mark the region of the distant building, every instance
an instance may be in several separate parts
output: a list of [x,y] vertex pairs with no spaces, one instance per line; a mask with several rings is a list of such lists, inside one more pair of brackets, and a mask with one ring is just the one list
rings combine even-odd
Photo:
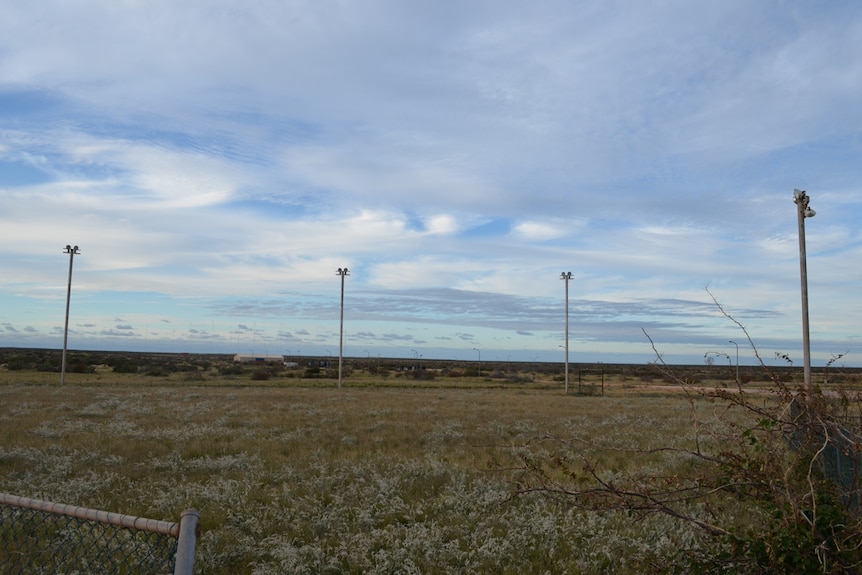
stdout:
[[234,362],[245,363],[277,363],[284,364],[284,356],[272,354],[245,354],[239,353],[234,355]]

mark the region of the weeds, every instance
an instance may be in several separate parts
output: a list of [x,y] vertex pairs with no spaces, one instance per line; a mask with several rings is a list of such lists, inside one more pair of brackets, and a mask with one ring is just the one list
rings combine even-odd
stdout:
[[[356,389],[243,387],[107,387],[70,384],[65,387],[0,385],[0,491],[140,516],[175,520],[185,508],[200,510],[203,532],[196,558],[201,573],[262,574],[279,573],[640,573],[680,549],[697,548],[701,540],[692,528],[655,515],[634,523],[627,515],[574,509],[564,501],[535,496],[511,499],[510,473],[501,471],[513,444],[522,444],[540,432],[593,434],[598,442],[641,445],[644,429],[660,426],[669,438],[679,436],[689,423],[679,397],[565,398],[557,392],[510,389],[360,388]],[[622,474],[638,463],[603,449],[604,457]]]
[[[763,573],[859,573],[862,569],[862,515],[859,510],[862,445],[859,427],[850,425],[847,413],[859,413],[862,399],[845,388],[791,387],[787,378],[760,364],[772,387],[748,390],[739,379],[734,386],[701,387],[663,362],[656,349],[656,368],[667,382],[674,383],[686,399],[690,425],[686,433],[675,437],[660,430],[660,420],[650,425],[651,433],[631,438],[616,437],[609,443],[583,432],[535,437],[514,450],[516,493],[543,494],[568,503],[573,508],[592,512],[623,513],[638,518],[662,516],[693,527],[704,536],[692,549],[660,560],[654,565],[657,572],[758,574]],[[750,344],[755,347],[745,328],[716,303],[720,311],[743,331]],[[625,464],[634,459],[636,466]]]

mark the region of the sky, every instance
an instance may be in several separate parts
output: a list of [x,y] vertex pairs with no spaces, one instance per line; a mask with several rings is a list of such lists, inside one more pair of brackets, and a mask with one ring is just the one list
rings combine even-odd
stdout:
[[[706,358],[751,365],[757,352],[767,365],[803,364],[799,227],[793,189],[806,190],[817,216],[805,220],[812,365],[862,366],[862,233],[862,2],[848,1],[652,0],[420,1],[404,0],[48,0],[0,4],[0,347],[62,347],[70,267],[69,349],[306,355],[338,355],[342,280],[335,270],[348,267],[344,282],[343,355],[495,361],[564,361],[567,300],[570,362],[640,362],[704,363]],[[63,252],[66,245],[80,246],[74,258]]]

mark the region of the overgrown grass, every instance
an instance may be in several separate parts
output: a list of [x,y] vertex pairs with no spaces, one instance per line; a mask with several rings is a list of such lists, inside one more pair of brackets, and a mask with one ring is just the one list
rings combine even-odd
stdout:
[[[692,462],[672,459],[642,461],[619,448],[643,448],[653,444],[685,445],[692,440],[692,407],[678,394],[644,396],[612,389],[603,397],[564,396],[561,390],[537,386],[476,387],[477,382],[399,387],[387,379],[385,387],[349,387],[339,390],[327,385],[291,387],[284,381],[232,386],[230,378],[208,387],[115,374],[68,374],[66,387],[16,381],[0,385],[0,491],[150,518],[176,520],[185,508],[201,511],[203,533],[197,552],[198,571],[212,574],[337,573],[659,573],[668,558],[701,545],[703,535],[688,525],[657,514],[634,520],[624,513],[577,510],[564,500],[539,494],[513,497],[514,468],[524,456],[540,461],[554,458],[554,451],[537,439],[550,436],[584,438],[608,448],[597,454],[609,472],[624,477],[627,471],[646,464],[667,466],[667,473]],[[709,405],[699,417],[709,422]],[[745,510],[727,509],[743,517]]]

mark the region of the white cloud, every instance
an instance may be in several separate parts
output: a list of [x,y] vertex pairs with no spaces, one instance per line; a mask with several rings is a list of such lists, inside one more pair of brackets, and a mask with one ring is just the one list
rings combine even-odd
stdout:
[[[796,319],[798,264],[792,188],[807,187],[818,212],[808,235],[813,302],[818,301],[823,340],[851,339],[859,323],[852,303],[861,278],[847,264],[860,256],[858,146],[862,115],[856,101],[862,82],[855,57],[862,46],[862,8],[850,3],[821,6],[671,1],[622,7],[603,2],[402,3],[393,1],[289,3],[194,0],[187,2],[6,3],[0,10],[0,240],[0,293],[29,303],[1,320],[15,327],[44,325],[24,319],[26,313],[44,316],[36,301],[62,298],[65,281],[64,244],[77,242],[76,293],[114,307],[144,305],[99,297],[107,292],[158,294],[152,316],[189,313],[188,300],[299,298],[298,294],[332,294],[335,267],[350,266],[350,287],[378,306],[371,292],[435,287],[517,298],[560,298],[559,271],[573,271],[577,296],[610,307],[639,299],[703,300],[702,286],[714,286],[728,305],[784,314],[758,322],[758,329],[789,339]],[[118,332],[115,323],[100,319],[87,333]],[[105,316],[134,317],[138,328],[145,316],[105,309]],[[249,306],[260,314],[274,306]]]
[[441,214],[427,218],[425,224],[428,233],[433,234],[449,235],[458,231],[461,227],[456,218],[451,215],[445,214]]
[[528,221],[519,223],[514,226],[513,232],[517,235],[521,236],[525,239],[532,241],[544,241],[564,236],[568,232],[563,228],[553,223],[545,222]]

